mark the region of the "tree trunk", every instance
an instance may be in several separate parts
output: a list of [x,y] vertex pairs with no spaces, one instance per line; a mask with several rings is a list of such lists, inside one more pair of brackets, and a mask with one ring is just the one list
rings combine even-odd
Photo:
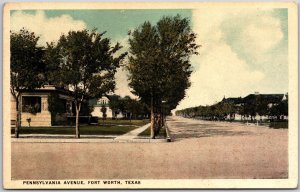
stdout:
[[163,115],[162,104],[161,100],[158,101],[159,107],[158,115],[157,124],[157,128],[156,132],[157,130],[156,135],[160,134],[159,133],[161,128],[162,128],[163,124]]
[[150,126],[151,132],[150,137],[151,139],[155,139],[155,115],[153,111],[151,111],[151,122]]
[[19,114],[21,114],[19,110],[17,110],[16,117],[15,132],[15,138],[19,138],[19,128],[21,123],[19,122],[21,121],[20,118],[21,115]]
[[79,115],[81,107],[81,103],[82,101],[78,103],[76,102],[75,101],[76,111],[76,120],[75,125],[76,123],[75,127],[76,131],[76,136],[75,134],[76,138],[80,138],[79,122]]
[[155,139],[155,132],[154,134],[155,127],[155,123],[154,110],[153,101],[153,97],[151,97],[151,115],[150,119],[151,123],[150,124],[150,137],[151,139]]
[[75,134],[76,138],[80,138],[79,127],[79,111],[77,107],[76,108],[76,123],[75,121],[76,126],[75,124],[76,128],[75,126],[76,132],[76,136]]
[[15,133],[15,137],[18,138],[19,138],[19,131],[21,124],[21,113],[20,109],[21,109],[19,98],[19,96],[17,96],[15,97],[16,103],[16,118]]
[[165,116],[162,112],[161,115],[161,125],[163,128],[164,124],[164,120]]
[[161,126],[161,113],[156,113],[156,123],[155,136],[157,136],[159,134]]

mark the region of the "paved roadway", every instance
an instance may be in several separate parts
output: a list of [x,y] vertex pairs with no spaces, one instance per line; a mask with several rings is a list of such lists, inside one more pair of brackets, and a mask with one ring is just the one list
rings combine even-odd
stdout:
[[125,179],[129,178],[150,179],[172,179],[176,178],[180,179],[225,178],[287,178],[288,160],[288,153],[287,149],[288,141],[288,129],[270,129],[262,127],[247,126],[238,124],[202,121],[172,117],[168,119],[168,124],[175,141],[170,143],[22,143],[12,142],[12,179]]

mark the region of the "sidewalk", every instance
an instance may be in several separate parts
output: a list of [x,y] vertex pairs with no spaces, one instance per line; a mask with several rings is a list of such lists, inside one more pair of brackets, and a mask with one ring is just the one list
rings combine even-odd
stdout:
[[125,134],[119,136],[113,135],[81,135],[80,139],[76,138],[74,138],[74,135],[62,135],[54,134],[56,135],[42,134],[23,134],[18,138],[11,137],[11,141],[13,142],[24,143],[115,143],[113,142],[122,143],[120,142],[129,143],[141,143],[166,142],[166,139],[158,139],[142,138],[138,138],[138,135],[148,128],[150,125],[150,123],[143,126],[133,130]]
[[133,130],[127,133],[122,135],[115,138],[114,140],[118,141],[122,141],[133,140],[135,138],[141,133],[147,129],[150,125],[150,123],[147,124],[143,126]]

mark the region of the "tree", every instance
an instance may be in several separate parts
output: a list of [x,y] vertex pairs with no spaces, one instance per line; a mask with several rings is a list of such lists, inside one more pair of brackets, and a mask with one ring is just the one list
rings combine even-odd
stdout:
[[257,113],[260,117],[260,121],[262,121],[262,116],[270,114],[269,113],[268,100],[263,98],[261,95],[258,95],[256,98],[256,111]]
[[104,94],[113,91],[115,87],[114,75],[122,60],[127,54],[123,53],[116,57],[115,54],[122,46],[118,43],[112,47],[109,38],[103,38],[104,33],[98,34],[94,28],[91,32],[87,30],[77,31],[71,31],[66,35],[61,36],[56,45],[54,43],[48,44],[48,55],[47,60],[52,69],[57,69],[48,77],[56,77],[51,79],[52,83],[61,87],[68,87],[73,93],[74,101],[76,112],[76,137],[80,138],[79,123],[79,115],[82,104],[90,97],[100,97]]
[[195,44],[196,35],[191,30],[188,18],[182,18],[178,15],[174,17],[164,17],[158,21],[158,23],[153,27],[150,22],[146,22],[134,30],[129,39],[130,51],[129,63],[127,67],[130,74],[129,79],[129,86],[134,89],[133,93],[140,97],[143,102],[150,106],[151,112],[151,138],[155,138],[155,135],[158,133],[161,126],[162,106],[164,100],[168,109],[163,109],[169,111],[173,109],[178,105],[179,101],[183,99],[185,95],[185,91],[190,85],[189,78],[192,72],[189,60],[190,56],[197,53],[196,50],[199,46]]
[[50,111],[51,115],[51,122],[52,126],[54,124],[56,119],[56,115],[61,113],[65,113],[66,111],[65,107],[66,105],[61,98],[60,98],[58,93],[51,93],[48,97],[48,110]]
[[118,95],[112,95],[110,96],[109,97],[109,106],[113,113],[113,118],[116,118],[117,120],[117,116],[120,112],[121,111],[123,110],[123,104],[121,100],[121,97]]
[[10,51],[11,55],[10,60],[10,91],[16,102],[16,107],[17,115],[16,120],[15,137],[19,138],[19,129],[21,125],[21,117],[20,108],[21,110],[20,102],[20,98],[22,91],[29,90],[33,90],[42,86],[44,82],[44,78],[43,71],[44,73],[43,51],[43,47],[38,47],[37,43],[40,38],[33,33],[23,28],[18,32],[10,32]]
[[144,104],[140,101],[135,99],[133,99],[128,96],[127,96],[122,100],[124,100],[125,110],[131,121],[132,118],[137,119],[139,115],[140,116],[144,116],[146,112]]
[[237,110],[234,104],[233,103],[229,103],[225,102],[227,103],[223,103],[223,114],[224,116],[228,116],[229,115],[230,120],[233,120],[235,117],[236,110]]
[[101,107],[101,109],[103,120],[103,121],[106,120],[107,114],[106,115],[107,109],[103,104]]
[[246,116],[249,117],[250,115],[250,120],[253,121],[255,117],[256,113],[256,106],[255,102],[245,102],[244,105],[244,111]]
[[130,119],[131,112],[129,110],[129,108],[128,108],[132,99],[127,95],[128,96],[126,96],[122,98],[121,97],[120,104],[120,110],[122,113],[124,118],[125,117],[127,119],[129,118]]
[[288,100],[283,100],[276,104],[271,107],[270,111],[270,115],[272,116],[276,116],[277,120],[280,120],[281,118],[281,116],[288,116]]

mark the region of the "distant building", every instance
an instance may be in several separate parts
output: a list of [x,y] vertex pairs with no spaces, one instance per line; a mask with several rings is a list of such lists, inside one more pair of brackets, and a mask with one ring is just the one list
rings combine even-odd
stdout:
[[[89,105],[92,106],[93,106],[93,110],[91,114],[92,116],[101,118],[103,117],[103,113],[101,112],[101,108],[104,107],[106,107],[107,111],[106,109],[107,118],[123,118],[122,112],[114,111],[109,107],[110,97],[109,95],[105,96],[102,96],[101,98],[94,98],[89,100]],[[116,115],[117,114],[119,115]]]
[[109,101],[108,97],[104,96],[103,97],[96,99],[96,98],[89,100],[89,105],[94,107],[93,111],[92,111],[91,115],[97,117],[103,117],[103,115],[101,111],[102,106],[103,107],[106,107],[107,111],[106,110],[107,118],[112,118],[113,114],[112,116],[112,111],[109,107]]
[[227,98],[226,100],[225,95],[223,99],[221,102],[233,104],[236,106],[241,106],[243,102],[243,98],[240,97],[236,98]]

